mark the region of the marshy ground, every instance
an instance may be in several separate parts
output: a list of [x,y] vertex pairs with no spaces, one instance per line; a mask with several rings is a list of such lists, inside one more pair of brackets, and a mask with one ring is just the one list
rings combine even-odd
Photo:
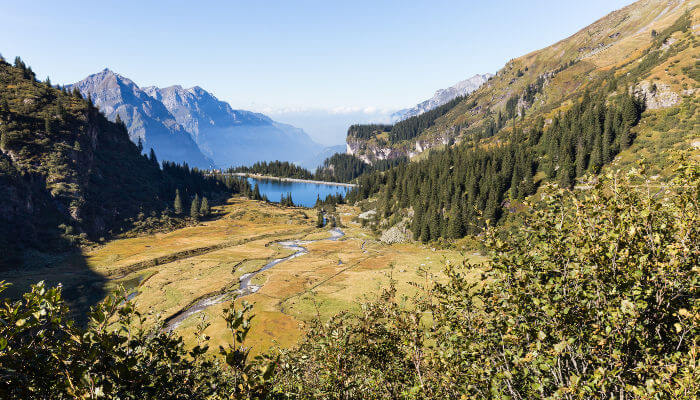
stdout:
[[[98,248],[85,252],[83,256],[90,270],[106,278],[102,289],[108,292],[121,285],[137,292],[133,297],[136,307],[152,321],[169,318],[202,299],[237,289],[241,275],[259,270],[270,261],[291,255],[296,251],[280,245],[279,241],[304,240],[308,253],[292,258],[256,275],[250,283],[261,288],[244,299],[254,305],[253,326],[246,342],[253,354],[268,350],[271,346],[290,347],[299,340],[308,322],[317,317],[324,319],[344,310],[352,310],[363,300],[375,296],[394,279],[399,294],[412,294],[416,290],[412,282],[423,284],[442,279],[442,272],[445,262],[460,262],[466,258],[476,263],[482,258],[454,250],[441,250],[418,244],[399,244],[389,245],[379,242],[371,232],[352,220],[361,210],[341,205],[337,210],[342,220],[344,236],[338,240],[322,240],[332,237],[328,229],[315,227],[315,209],[287,208],[241,198],[231,198],[227,204],[216,208],[217,218],[167,233],[111,241]],[[210,348],[215,349],[231,340],[221,311],[231,303],[229,299],[188,317],[174,331],[189,340],[203,317],[210,324],[205,333],[211,337]],[[70,274],[70,263],[51,269],[66,286],[79,284],[80,274]],[[27,281],[39,281],[50,269],[37,269],[36,273],[22,277]],[[89,298],[90,288],[83,285],[82,289]]]

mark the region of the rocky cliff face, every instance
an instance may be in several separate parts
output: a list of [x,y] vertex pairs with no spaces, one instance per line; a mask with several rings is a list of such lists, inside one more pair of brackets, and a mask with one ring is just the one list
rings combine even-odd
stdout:
[[275,121],[263,114],[242,110],[234,110],[229,104],[218,99],[210,93],[199,87],[185,89],[178,85],[165,88],[148,87],[143,90],[150,96],[163,104],[176,120],[192,137],[203,152],[213,160],[215,164],[222,167],[251,164],[257,161],[271,161],[278,160],[296,162],[306,159],[321,150],[321,146],[315,142],[301,129]]
[[373,140],[364,140],[349,136],[346,141],[346,153],[357,157],[367,163],[371,164],[380,160],[390,160],[404,157],[411,158],[425,151],[438,146],[452,144],[456,141],[452,134],[445,133],[444,135],[440,135],[433,138],[423,138],[403,143],[399,146],[391,146],[383,145]]
[[212,166],[212,161],[204,156],[190,135],[163,104],[150,96],[132,81],[108,69],[92,75],[69,87],[69,89],[77,88],[84,97],[90,97],[96,106],[112,121],[116,121],[117,115],[125,123],[132,141],[136,142],[140,139],[143,143],[145,151],[152,147],[160,159],[178,162],[186,162],[193,166],[204,168]]
[[185,161],[194,166],[205,167],[215,166],[224,167],[249,164],[259,161],[281,160],[294,162],[303,160],[320,151],[322,147],[316,143],[301,129],[274,121],[265,115],[244,110],[234,110],[228,103],[221,101],[201,87],[185,88],[177,85],[164,88],[152,87],[139,88],[134,82],[106,69],[75,84],[84,96],[90,95],[97,106],[112,120],[116,120],[117,114],[124,121],[133,140],[143,139],[146,151],[150,146],[154,148],[159,158],[180,162]]
[[446,89],[439,89],[432,98],[420,103],[414,107],[398,111],[392,115],[392,120],[396,122],[418,115],[442,105],[460,96],[465,96],[475,91],[491,78],[493,74],[488,73],[486,74],[478,74],[470,78],[460,82]]

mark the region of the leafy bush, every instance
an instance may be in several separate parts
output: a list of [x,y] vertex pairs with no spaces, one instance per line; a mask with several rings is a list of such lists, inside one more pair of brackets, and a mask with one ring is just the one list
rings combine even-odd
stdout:
[[582,195],[551,188],[543,197],[541,205],[533,208],[519,234],[501,237],[492,229],[485,236],[494,253],[481,282],[475,283],[466,275],[475,266],[447,267],[448,283],[435,285],[418,308],[401,305],[390,296],[364,307],[358,317],[341,316],[312,329],[298,351],[284,355],[276,390],[293,398],[482,398],[519,399],[542,398],[693,398],[700,390],[698,353],[700,333],[700,208],[700,169],[696,163],[682,168],[671,186],[636,188],[632,178],[609,176]]
[[[161,323],[146,328],[144,317],[138,313],[123,291],[109,297],[91,310],[87,329],[76,328],[71,321],[66,320],[67,308],[61,296],[61,288],[47,288],[40,282],[21,301],[13,302],[5,300],[0,310],[0,399],[70,399],[74,398],[155,399],[261,398],[266,395],[274,364],[261,357],[247,361],[247,350],[240,345],[248,331],[250,320],[247,316],[251,306],[244,304],[242,309],[228,308],[225,312],[225,319],[234,336],[234,345],[220,349],[226,364],[207,356],[206,337],[199,337],[201,343],[189,350],[185,348],[182,338],[166,333]],[[0,285],[1,291],[8,285]],[[200,332],[207,326],[201,325]]]
[[65,321],[66,309],[58,288],[48,289],[39,284],[19,302],[5,301],[0,308],[0,398],[164,398],[383,399],[464,398],[526,399],[695,398],[700,391],[699,337],[700,332],[700,164],[684,162],[670,184],[640,183],[637,175],[603,177],[592,189],[577,193],[550,187],[525,216],[521,229],[504,234],[491,228],[483,236],[493,253],[479,281],[472,280],[476,265],[446,266],[447,281],[429,286],[411,301],[397,299],[392,287],[377,301],[363,304],[358,313],[343,313],[324,323],[315,321],[298,347],[281,353],[276,362],[269,356],[249,360],[243,343],[250,327],[249,305],[225,310],[225,319],[234,337],[233,345],[219,349],[224,361],[205,356],[207,338],[197,334],[202,343],[187,351],[181,338],[164,333],[161,325],[145,328],[145,321],[121,292],[92,309],[88,328],[82,330]]

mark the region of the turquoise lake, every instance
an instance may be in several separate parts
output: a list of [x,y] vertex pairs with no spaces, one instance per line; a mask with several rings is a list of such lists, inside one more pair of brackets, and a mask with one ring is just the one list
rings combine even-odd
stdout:
[[252,187],[257,183],[261,194],[266,196],[271,202],[279,202],[282,196],[291,193],[294,204],[300,206],[312,208],[315,204],[318,196],[322,199],[329,195],[341,194],[344,196],[353,188],[343,185],[325,184],[321,184],[305,182],[297,182],[283,181],[275,179],[269,179],[255,178],[247,177]]

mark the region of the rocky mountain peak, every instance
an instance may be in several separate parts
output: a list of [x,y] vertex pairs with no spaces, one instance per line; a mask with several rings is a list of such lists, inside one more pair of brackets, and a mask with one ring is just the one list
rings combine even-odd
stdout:
[[[186,161],[193,166],[210,166],[213,159],[215,165],[223,167],[275,160],[298,161],[304,160],[321,150],[321,146],[313,141],[303,130],[274,121],[266,115],[244,110],[235,110],[230,105],[199,86],[187,88],[177,84],[163,88],[151,86],[141,88],[132,81],[106,68],[71,86],[79,89],[84,96],[90,95],[101,110],[113,121],[118,114],[126,124],[132,140],[143,139],[145,148],[154,147],[159,158],[179,162]],[[187,147],[187,151],[177,151],[175,142],[180,147]],[[190,159],[194,151],[200,154]],[[205,162],[207,155],[211,160]]]
[[391,116],[393,122],[397,122],[426,112],[442,105],[460,96],[465,96],[475,91],[495,75],[488,73],[486,74],[478,74],[465,80],[459,82],[448,88],[437,90],[432,98],[418,104],[414,107],[398,111]]

